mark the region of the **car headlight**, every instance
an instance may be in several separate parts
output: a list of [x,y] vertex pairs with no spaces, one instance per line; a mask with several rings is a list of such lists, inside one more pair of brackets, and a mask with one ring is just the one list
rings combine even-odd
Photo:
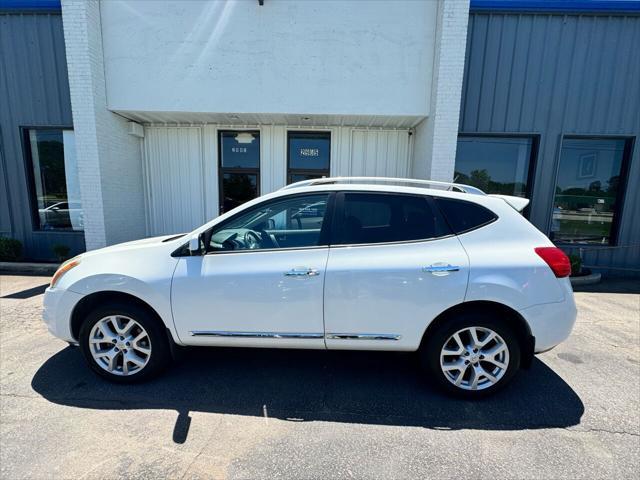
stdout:
[[80,264],[81,260],[80,255],[73,258],[64,262],[58,269],[53,276],[49,286],[53,288],[63,275],[70,270]]

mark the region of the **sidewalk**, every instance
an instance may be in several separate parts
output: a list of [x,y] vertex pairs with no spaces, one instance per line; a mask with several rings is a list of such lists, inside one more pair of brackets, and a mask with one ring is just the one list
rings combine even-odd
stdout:
[[41,263],[19,262],[0,262],[0,273],[7,274],[36,275],[53,275],[59,266],[59,263]]

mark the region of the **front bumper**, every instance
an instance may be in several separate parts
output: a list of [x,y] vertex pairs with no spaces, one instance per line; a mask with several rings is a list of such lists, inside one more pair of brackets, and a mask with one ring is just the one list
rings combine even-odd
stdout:
[[564,301],[531,306],[518,312],[525,318],[530,328],[531,334],[535,339],[534,353],[538,353],[548,351],[568,338],[574,326],[577,316],[577,310],[570,282],[568,278],[561,280],[565,289]]
[[46,289],[43,302],[43,319],[50,333],[63,340],[74,344],[77,341],[73,337],[71,330],[71,316],[74,308],[83,295],[67,290],[50,287]]

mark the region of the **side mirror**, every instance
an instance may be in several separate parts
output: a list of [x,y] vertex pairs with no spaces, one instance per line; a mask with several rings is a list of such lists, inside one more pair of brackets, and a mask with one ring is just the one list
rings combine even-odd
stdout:
[[188,247],[190,254],[193,256],[201,255],[202,254],[202,250],[200,244],[201,235],[195,235],[194,233],[194,235],[190,237]]

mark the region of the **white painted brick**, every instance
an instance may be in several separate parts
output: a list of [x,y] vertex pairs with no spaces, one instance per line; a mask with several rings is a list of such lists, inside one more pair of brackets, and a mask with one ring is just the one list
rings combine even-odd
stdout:
[[431,98],[431,110],[427,119],[417,126],[414,151],[413,176],[420,178],[427,178],[435,180],[449,181],[453,179],[457,141],[462,86],[464,70],[467,28],[469,11],[469,0],[443,0],[439,5],[436,36],[436,52],[434,64]]
[[141,151],[140,140],[127,134],[127,120],[107,110],[100,16],[100,4],[98,0],[62,0],[63,22],[77,153],[81,192],[85,221],[85,242],[88,250],[144,236],[145,224]]

